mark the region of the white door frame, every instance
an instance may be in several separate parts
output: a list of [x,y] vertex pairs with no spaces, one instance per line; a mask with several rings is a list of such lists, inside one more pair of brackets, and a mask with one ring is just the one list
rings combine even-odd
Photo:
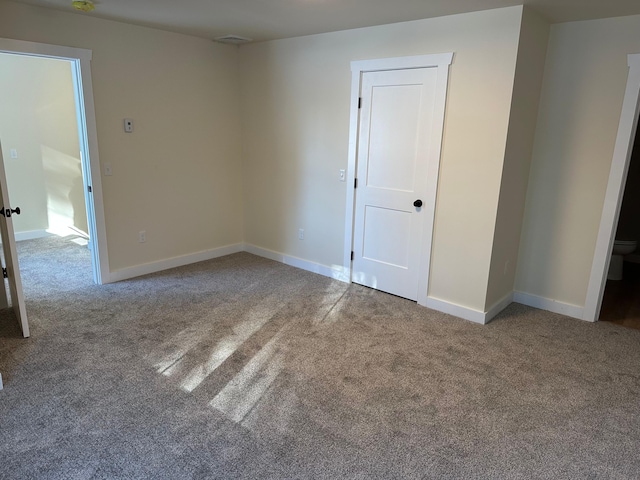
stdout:
[[[0,53],[15,54],[67,60],[71,62],[76,104],[81,159],[85,189],[85,201],[87,208],[89,235],[92,246],[91,251],[94,282],[98,284],[109,283],[110,275],[107,248],[107,244],[99,159],[90,63],[92,56],[91,50],[0,38]],[[91,194],[87,190],[87,186],[91,186]]]
[[424,241],[420,254],[420,274],[418,282],[418,304],[426,306],[428,294],[428,286],[437,188],[441,151],[449,67],[453,59],[453,53],[438,54],[366,60],[351,62],[352,79],[351,86],[349,147],[348,152],[347,185],[344,256],[343,270],[348,277],[348,281],[352,282],[352,268],[351,253],[353,249],[354,220],[355,216],[355,187],[359,118],[359,100],[361,93],[362,74],[366,72],[420,68],[437,68],[437,75],[434,105],[434,120],[431,134],[432,140],[428,154],[428,174],[427,194],[425,198],[425,220]]
[[621,207],[632,152],[637,128],[640,108],[640,54],[630,54],[628,58],[629,72],[619,125],[616,138],[612,162],[592,266],[583,315],[583,319],[592,322],[598,320],[605,288],[607,275]]

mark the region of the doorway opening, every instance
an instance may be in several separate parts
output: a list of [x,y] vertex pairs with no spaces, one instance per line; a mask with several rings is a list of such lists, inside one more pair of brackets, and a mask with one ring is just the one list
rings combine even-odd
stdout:
[[[109,274],[103,205],[90,68],[91,52],[87,50],[6,39],[0,39],[0,56],[12,60],[15,64],[30,65],[41,70],[54,66],[61,70],[68,69],[65,75],[70,82],[66,87],[56,86],[53,78],[42,77],[38,94],[45,98],[38,98],[39,104],[30,106],[37,119],[32,128],[9,133],[11,139],[3,140],[6,162],[14,170],[27,170],[27,160],[31,157],[31,183],[14,187],[10,178],[9,188],[15,191],[31,188],[30,196],[25,195],[21,201],[30,204],[29,221],[26,220],[26,210],[22,208],[25,224],[17,236],[19,240],[54,234],[71,237],[78,243],[85,243],[90,248],[93,280],[96,284],[109,283]],[[55,137],[45,123],[60,120],[63,115],[71,125],[71,132],[67,129],[63,139]],[[56,88],[68,88],[67,95],[72,98],[72,104],[62,105],[60,98],[64,96],[58,89],[56,98]],[[16,143],[22,143],[26,150],[11,145],[14,134]],[[33,133],[36,128],[36,138],[28,139],[29,129]],[[39,189],[35,181],[38,176],[41,184]],[[18,182],[27,182],[28,176]]]
[[1,53],[0,58],[0,70],[8,73],[0,81],[0,102],[4,106],[0,115],[0,136],[4,145],[5,170],[11,203],[21,207],[21,214],[13,216],[14,229],[16,241],[33,240],[53,235],[69,239],[79,244],[89,246],[88,216],[93,213],[87,211],[80,148],[78,123],[72,65],[68,60]]
[[640,129],[636,128],[634,146],[632,150],[616,232],[612,256],[608,272],[604,295],[599,319],[636,329],[640,329],[640,252],[638,248],[638,241],[640,237],[640,175],[640,142],[639,135]]
[[[640,54],[628,55],[629,72],[615,144],[602,215],[598,234],[585,305],[583,320],[596,321],[600,318],[601,310],[614,249],[625,188],[637,134],[638,120],[640,109]],[[621,257],[617,259],[623,264],[618,266],[624,270],[624,263]],[[634,267],[629,267],[629,276]],[[617,270],[614,264],[613,271]]]

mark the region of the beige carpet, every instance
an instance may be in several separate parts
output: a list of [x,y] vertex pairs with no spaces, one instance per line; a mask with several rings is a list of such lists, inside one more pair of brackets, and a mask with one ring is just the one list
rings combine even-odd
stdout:
[[0,367],[6,386],[0,393],[0,477],[6,479],[245,478],[249,479],[590,478],[640,479],[640,331],[604,323],[592,324],[514,304],[487,326],[479,326],[364,287],[348,285],[245,253],[102,287],[92,285],[87,249],[60,238],[25,241],[18,244],[33,337],[21,339],[10,312],[0,314]]

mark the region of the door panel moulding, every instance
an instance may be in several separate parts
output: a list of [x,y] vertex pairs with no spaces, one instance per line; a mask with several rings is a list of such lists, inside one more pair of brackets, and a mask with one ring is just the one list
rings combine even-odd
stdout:
[[[444,118],[449,68],[453,59],[453,53],[352,61],[351,66],[352,75],[351,86],[349,138],[347,176],[347,185],[355,185],[358,149],[359,113],[361,86],[363,73],[390,70],[398,70],[420,68],[437,68],[437,76],[435,92],[434,118],[443,120],[434,122],[431,133],[432,139],[429,150],[427,173],[428,177],[427,194],[425,199],[424,214],[426,214],[424,240],[420,256],[420,268],[421,274],[418,281],[418,305],[427,306],[428,288],[436,197],[444,123]],[[347,188],[343,271],[349,282],[353,280],[351,253],[353,249],[355,210],[355,188]]]
[[[90,63],[93,51],[84,49],[9,39],[0,38],[0,53],[65,60],[71,63],[73,81],[76,100],[76,109],[78,124],[81,161],[85,186],[85,201],[87,208],[89,233],[92,246],[91,251],[94,282],[98,284],[109,283],[110,275],[101,179],[94,104]],[[91,186],[91,192],[87,192],[87,186]]]
[[598,320],[605,288],[607,274],[611,257],[627,176],[637,128],[640,108],[640,54],[630,54],[628,58],[629,72],[615,144],[610,173],[606,191],[603,209],[590,276],[582,319],[593,322]]

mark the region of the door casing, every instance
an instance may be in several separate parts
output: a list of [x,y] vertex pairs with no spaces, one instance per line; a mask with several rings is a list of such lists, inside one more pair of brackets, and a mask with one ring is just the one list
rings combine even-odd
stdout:
[[427,194],[425,198],[424,227],[424,239],[420,253],[420,273],[418,281],[418,304],[427,306],[429,276],[438,179],[441,152],[449,68],[453,59],[453,53],[437,54],[355,61],[351,62],[352,79],[351,84],[349,144],[348,151],[346,212],[345,219],[345,238],[343,271],[348,274],[349,283],[352,281],[352,270],[351,253],[353,249],[355,209],[355,187],[359,122],[359,99],[361,94],[362,74],[368,72],[422,68],[437,68],[437,74],[434,111],[434,120],[430,134],[432,139],[428,155],[427,180]]
[[[91,50],[0,38],[0,53],[25,55],[66,60],[71,62],[75,94],[83,177],[85,185],[85,202],[87,207],[89,235],[92,246],[91,252],[94,282],[98,284],[110,283],[110,275],[105,220],[103,202],[94,104],[90,63],[92,55]],[[87,186],[91,186],[91,192],[87,191]]]
[[615,144],[611,167],[605,196],[603,209],[596,244],[583,315],[583,319],[591,322],[598,321],[606,284],[606,279],[617,228],[631,156],[640,115],[640,54],[629,54],[628,59],[629,72]]

